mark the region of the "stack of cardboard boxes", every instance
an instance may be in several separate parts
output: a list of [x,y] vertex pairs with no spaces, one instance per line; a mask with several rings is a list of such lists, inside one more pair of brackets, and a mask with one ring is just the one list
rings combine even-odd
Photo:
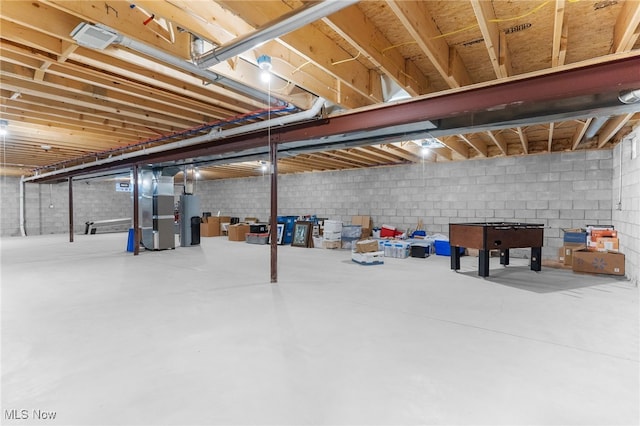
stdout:
[[222,224],[230,222],[231,217],[227,216],[209,216],[207,217],[203,217],[200,227],[200,231],[201,237],[216,237],[222,235]]
[[619,241],[617,233],[613,226],[590,225],[585,228],[564,230],[564,245],[560,248],[559,259],[565,266],[571,266],[574,272],[582,272],[617,275],[625,275],[625,255],[619,252]]
[[322,241],[323,248],[330,249],[337,249],[341,248],[342,225],[342,221],[328,220],[324,220],[323,229],[323,243]]
[[385,253],[379,250],[379,242],[376,240],[371,240],[361,240],[356,242],[352,251],[352,261],[364,265],[376,265],[383,264]]

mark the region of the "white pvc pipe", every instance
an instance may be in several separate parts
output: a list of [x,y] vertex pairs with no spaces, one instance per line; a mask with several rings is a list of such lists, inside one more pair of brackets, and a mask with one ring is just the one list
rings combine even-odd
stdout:
[[19,220],[20,232],[21,236],[26,237],[25,222],[25,179],[24,175],[20,178],[19,201]]

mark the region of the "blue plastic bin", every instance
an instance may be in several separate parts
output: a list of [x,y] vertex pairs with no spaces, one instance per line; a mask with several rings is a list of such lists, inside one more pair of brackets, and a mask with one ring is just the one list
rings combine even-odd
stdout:
[[[436,255],[449,256],[451,256],[451,251],[450,242],[447,240],[435,240],[435,251]],[[460,254],[464,254],[465,249],[464,247],[460,247],[459,246]]]

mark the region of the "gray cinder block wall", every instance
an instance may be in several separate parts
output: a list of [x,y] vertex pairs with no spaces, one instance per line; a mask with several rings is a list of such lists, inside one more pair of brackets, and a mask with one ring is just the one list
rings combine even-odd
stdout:
[[[48,184],[38,184],[26,183],[25,188],[25,227],[27,235],[60,234],[68,232],[69,226],[68,183]],[[115,183],[111,181],[100,182],[96,181],[81,181],[73,183],[74,203],[74,233],[83,233],[86,221],[132,217],[132,202],[130,193],[115,191]],[[1,236],[20,236],[19,211],[19,190],[20,178],[4,177],[2,181],[2,208],[1,215],[2,219]]]
[[620,251],[626,254],[626,276],[637,285],[640,278],[640,127],[636,127],[633,132],[625,137],[615,148],[613,154],[613,164],[612,205],[613,203],[612,221],[618,231],[620,240]]
[[[544,258],[556,258],[561,245],[564,228],[583,227],[587,224],[610,224],[612,220],[612,200],[613,154],[611,150],[576,152],[423,164],[331,172],[284,175],[279,178],[279,215],[302,215],[313,214],[349,223],[352,215],[371,215],[376,227],[386,223],[402,229],[415,228],[420,218],[429,232],[447,234],[449,222],[514,221],[540,223],[546,225]],[[199,182],[198,193],[202,198],[203,210],[242,218],[248,216],[267,221],[269,216],[269,180],[267,176],[254,178]]]

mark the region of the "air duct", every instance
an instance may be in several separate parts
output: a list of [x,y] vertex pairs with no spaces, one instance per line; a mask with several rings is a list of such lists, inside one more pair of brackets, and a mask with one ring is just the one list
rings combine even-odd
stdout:
[[622,103],[627,104],[632,104],[640,102],[640,89],[638,89],[634,90],[624,91],[619,94],[619,99]]
[[226,44],[220,46],[194,59],[196,63],[200,68],[208,68],[223,61],[255,48],[264,43],[270,41],[329,15],[358,2],[358,0],[326,0],[320,2],[312,1],[266,24],[253,32],[237,38]]
[[[100,25],[95,26],[87,23],[80,23],[70,34],[80,45],[96,49],[103,49],[112,44],[117,44],[181,69],[211,82],[241,93],[266,104],[271,104],[277,106],[286,106],[287,102],[268,95],[264,92],[211,71],[202,69],[195,65],[180,58],[153,47],[137,41],[118,33],[114,30],[104,26]],[[95,43],[95,37],[88,36],[96,33],[101,34],[100,40],[109,40],[109,43]]]

